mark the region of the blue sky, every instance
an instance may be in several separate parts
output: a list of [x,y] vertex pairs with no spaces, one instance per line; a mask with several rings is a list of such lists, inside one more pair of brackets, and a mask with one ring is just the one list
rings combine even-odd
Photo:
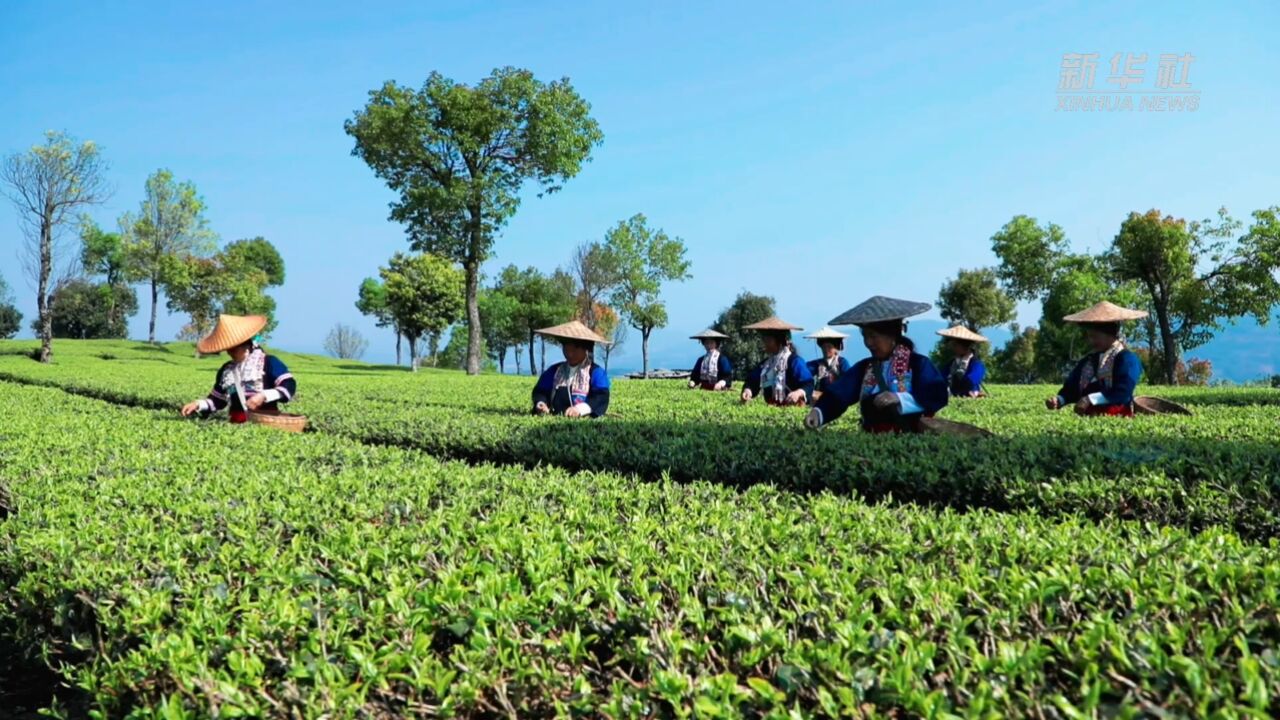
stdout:
[[[1022,212],[1061,224],[1078,247],[1099,249],[1109,242],[1127,211],[1154,208],[1191,219],[1207,217],[1224,204],[1239,216],[1280,201],[1275,169],[1280,150],[1279,44],[1280,6],[1272,2],[1208,3],[1065,2],[873,3],[484,3],[76,3],[10,1],[0,4],[0,153],[26,149],[48,129],[64,129],[104,146],[115,195],[91,213],[105,226],[139,205],[146,176],[162,166],[196,183],[209,206],[208,219],[224,241],[262,235],[286,257],[288,283],[276,292],[280,325],[274,344],[296,351],[317,351],[335,321],[358,326],[372,342],[368,359],[390,359],[393,337],[361,317],[352,305],[359,281],[406,244],[401,227],[385,219],[392,195],[351,152],[342,125],[387,78],[416,86],[433,70],[469,83],[504,65],[527,67],[544,80],[569,76],[606,134],[591,163],[558,194],[539,199],[531,191],[498,241],[490,270],[512,262],[550,270],[566,261],[573,247],[638,211],[688,244],[694,279],[666,290],[672,323],[652,340],[656,365],[688,364],[697,348],[684,337],[708,324],[741,289],[774,295],[784,318],[812,329],[873,293],[933,301],[941,284],[959,269],[992,264],[988,237],[1012,216]],[[1197,112],[1057,112],[1054,106],[1063,54],[1068,52],[1099,52],[1095,88],[1106,88],[1113,53],[1147,53],[1145,89],[1152,89],[1159,53],[1192,53],[1189,81],[1201,97]],[[17,264],[18,230],[11,204],[0,202],[0,269],[30,319],[35,298]],[[634,339],[615,363],[638,366],[638,341]],[[183,320],[164,318],[159,334],[171,339]],[[145,337],[146,308],[132,321],[132,335]],[[1019,320],[1034,322],[1038,307],[1026,306]]]

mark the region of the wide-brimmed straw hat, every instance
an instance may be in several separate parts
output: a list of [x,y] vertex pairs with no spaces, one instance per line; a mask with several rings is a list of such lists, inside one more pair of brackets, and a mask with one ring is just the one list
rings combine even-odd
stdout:
[[197,343],[197,350],[203,354],[213,354],[233,348],[253,339],[268,324],[268,318],[258,315],[240,316],[221,314],[212,332]]
[[881,296],[874,296],[828,321],[832,325],[855,325],[860,326],[905,319],[928,311],[932,306],[926,303],[903,300]]
[[810,339],[819,340],[842,340],[847,339],[849,335],[835,330],[828,325],[804,337]]
[[753,330],[763,332],[786,332],[803,330],[803,327],[797,326],[787,322],[776,316],[772,316],[761,321],[744,326],[745,330]]
[[726,340],[730,337],[711,328],[707,328],[697,334],[690,336],[690,339],[701,340]]
[[575,320],[560,325],[536,330],[537,334],[561,340],[574,341],[585,343],[592,343],[611,344],[608,340],[593,331],[580,321]]
[[971,330],[963,325],[956,325],[943,330],[937,331],[937,335],[948,338],[974,343],[985,343],[989,342],[988,338]]
[[1064,316],[1063,321],[1077,323],[1116,323],[1140,319],[1148,317],[1149,313],[1145,311],[1126,308],[1119,306],[1107,301],[1102,301],[1083,311]]

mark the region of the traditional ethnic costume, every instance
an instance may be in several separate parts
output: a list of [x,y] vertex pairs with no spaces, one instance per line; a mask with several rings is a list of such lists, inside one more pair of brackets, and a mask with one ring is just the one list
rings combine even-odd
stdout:
[[783,405],[787,403],[787,396],[797,390],[804,390],[806,404],[812,399],[814,388],[813,378],[804,359],[794,352],[790,342],[790,331],[804,329],[788,323],[775,316],[760,322],[745,326],[744,329],[754,330],[764,334],[774,334],[779,340],[781,350],[768,358],[756,369],[751,372],[745,384],[745,389],[750,390],[753,396],[762,396],[769,405]]
[[[825,392],[834,381],[841,375],[849,371],[851,367],[850,363],[841,353],[844,348],[844,340],[850,336],[833,329],[826,325],[822,329],[805,337],[816,341],[822,351],[822,357],[808,362],[807,366],[814,379],[816,392]],[[838,352],[834,357],[827,357],[823,346],[827,344],[835,346]]]
[[[691,337],[696,340],[703,341],[711,340],[716,342],[716,348],[707,352],[695,362],[690,377],[690,386],[710,391],[717,390],[727,390],[731,388],[733,379],[732,375],[733,371],[732,365],[727,356],[721,352],[720,347],[729,336],[709,328]],[[716,386],[723,381],[723,386]]]
[[1114,344],[1104,351],[1090,353],[1079,361],[1067,378],[1057,397],[1059,408],[1077,404],[1084,397],[1090,405],[1082,414],[1092,416],[1102,415],[1132,417],[1134,413],[1134,392],[1143,370],[1141,362],[1137,355],[1128,349],[1118,335],[1120,323],[1147,317],[1147,312],[1123,308],[1104,301],[1084,311],[1063,317],[1065,321],[1083,325],[1104,325],[1116,331],[1117,338]]
[[[204,417],[228,407],[229,420],[234,423],[246,422],[248,417],[246,400],[260,394],[266,401],[252,412],[257,414],[278,415],[280,405],[292,401],[297,391],[296,381],[283,362],[276,357],[268,354],[255,341],[241,362],[228,361],[219,368],[212,390],[207,397],[199,401],[199,413]],[[221,314],[212,333],[197,344],[197,350],[203,354],[212,354],[228,350],[251,341],[267,325],[268,319],[262,316],[234,316]]]
[[552,414],[562,415],[571,407],[578,409],[580,417],[602,418],[608,410],[610,391],[610,381],[604,368],[594,363],[591,352],[595,343],[608,343],[605,339],[592,331],[582,323],[577,320],[564,324],[535,331],[541,335],[551,338],[561,343],[576,343],[585,347],[587,351],[586,357],[581,364],[574,366],[565,361],[556,363],[546,369],[539,379],[532,392],[533,413],[537,413],[538,403],[545,403]]
[[949,368],[948,377],[949,390],[953,397],[973,397],[980,393],[986,372],[985,365],[972,350],[973,344],[989,342],[987,338],[961,325],[954,326],[936,333],[941,337],[963,341],[971,347],[967,355],[954,358]]
[[[818,427],[836,420],[856,403],[860,408],[862,429],[877,433],[922,431],[921,417],[931,417],[948,404],[948,384],[927,356],[915,352],[902,334],[904,319],[927,311],[931,305],[876,296],[833,319],[832,325],[872,326],[878,330],[898,334],[899,340],[887,359],[866,358],[855,364],[850,371],[840,376],[820,398],[811,412],[812,427]],[[898,402],[886,408],[878,407],[874,400],[882,393],[895,393]]]

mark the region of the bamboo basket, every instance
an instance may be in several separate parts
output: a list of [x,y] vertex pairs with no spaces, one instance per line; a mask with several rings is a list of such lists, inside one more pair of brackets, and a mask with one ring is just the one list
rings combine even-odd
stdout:
[[994,433],[987,430],[970,424],[938,418],[921,418],[920,423],[924,432],[928,434],[945,435],[973,438],[979,438],[994,437]]
[[248,421],[286,432],[295,433],[302,433],[307,424],[307,417],[302,415],[282,413],[276,414],[269,414],[250,412],[248,416]]
[[1157,415],[1161,414],[1192,415],[1191,411],[1185,407],[1176,403],[1161,398],[1148,396],[1134,397],[1134,409],[1137,414]]

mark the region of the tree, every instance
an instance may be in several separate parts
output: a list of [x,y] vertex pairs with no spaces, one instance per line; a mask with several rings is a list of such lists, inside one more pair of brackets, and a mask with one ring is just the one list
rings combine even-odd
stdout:
[[604,369],[608,372],[611,355],[624,344],[627,333],[627,326],[613,309],[606,305],[597,303],[594,308],[592,316],[595,321],[594,330],[603,337],[611,341],[602,347]]
[[747,291],[742,291],[728,308],[724,309],[712,325],[713,329],[729,336],[724,342],[722,351],[729,359],[738,375],[743,378],[750,370],[759,366],[766,359],[754,332],[742,329],[747,325],[761,321],[775,314],[775,301],[772,297],[753,294]]
[[13,337],[21,328],[22,315],[15,305],[4,278],[0,275],[0,339],[8,339]]
[[[127,285],[127,258],[121,233],[105,232],[87,216],[81,219],[81,266],[86,275],[103,277],[105,287],[116,289],[105,294],[108,303],[107,312],[109,321],[112,326],[126,327],[127,318],[137,311],[137,296]],[[116,306],[116,297],[127,298],[124,305]],[[130,308],[125,314],[125,307]]]
[[1052,223],[1043,225],[1033,218],[1023,215],[1016,215],[991,238],[993,251],[1001,261],[996,273],[1010,296],[1017,300],[1032,300],[1040,298],[1051,283],[1060,265],[1068,254],[1068,242],[1061,227]]
[[[495,287],[482,292],[480,298],[480,306],[485,345],[489,356],[496,361],[500,372],[505,373],[505,362],[508,351],[517,347],[523,340],[523,329],[518,325],[519,305],[517,299]],[[461,369],[465,369],[465,353],[464,362]],[[451,334],[450,343],[454,340]]]
[[41,341],[39,360],[46,363],[51,359],[53,331],[49,302],[51,277],[55,260],[55,246],[62,230],[81,208],[103,202],[110,194],[104,177],[106,165],[97,146],[91,140],[78,144],[66,133],[48,132],[44,144],[34,146],[25,153],[14,153],[6,158],[0,170],[0,183],[6,186],[6,194],[14,204],[25,236],[24,262],[37,287],[37,333]]
[[366,351],[368,344],[358,331],[351,327],[341,324],[335,324],[325,339],[324,348],[331,356],[341,359],[360,359]]
[[275,301],[264,292],[275,281],[283,279],[283,262],[271,244],[261,238],[233,242],[211,257],[185,256],[170,256],[164,259],[160,273],[164,278],[169,311],[189,314],[190,321],[180,334],[180,339],[198,338],[210,331],[220,313],[239,315],[261,314],[269,318],[263,334],[268,334],[277,325],[274,317]]
[[465,273],[468,332],[468,374],[480,372],[482,331],[478,297],[480,268],[491,252],[497,231],[515,214],[520,202],[519,192],[527,180],[535,181],[543,194],[559,190],[563,182],[577,174],[603,136],[587,102],[577,94],[567,78],[546,84],[536,79],[530,71],[507,67],[495,70],[474,86],[462,85],[434,71],[417,91],[390,81],[370,93],[370,102],[343,126],[356,143],[353,150],[400,198],[392,204],[391,219],[404,224],[414,249],[434,253],[460,263]]
[[643,374],[648,378],[649,366],[649,339],[654,329],[665,327],[668,319],[665,304],[659,299],[662,283],[669,281],[679,282],[689,278],[690,263],[685,257],[685,247],[681,238],[668,236],[662,229],[650,230],[644,214],[637,214],[627,220],[620,222],[606,234],[605,246],[610,266],[616,269],[616,288],[612,294],[613,304],[629,325],[640,332],[642,345]]
[[441,333],[459,319],[462,310],[464,277],[447,259],[431,254],[409,255],[397,252],[380,272],[385,288],[388,312],[401,332],[409,342],[411,364],[416,369],[418,341],[425,336]]
[[204,216],[205,204],[190,181],[177,183],[171,171],[161,168],[148,178],[145,185],[145,196],[137,216],[126,214],[121,221],[131,280],[149,284],[151,301],[148,341],[154,343],[160,289],[170,290],[166,270],[181,267],[181,263],[189,258],[206,256],[214,248],[215,236],[208,228]]
[[513,321],[523,339],[527,339],[528,355],[531,374],[536,375],[538,371],[535,359],[535,330],[566,322],[574,316],[575,304],[571,277],[559,270],[550,277],[531,267],[521,271],[512,264],[502,270],[496,287],[503,293],[514,299],[516,303]]
[[1280,268],[1280,224],[1277,220],[1278,206],[1254,213],[1254,223],[1246,234],[1231,242],[1242,225],[1222,209],[1217,222],[1187,223],[1153,209],[1144,214],[1132,213],[1124,220],[1107,257],[1117,278],[1137,282],[1152,313],[1160,345],[1160,375],[1166,383],[1177,384],[1183,351],[1206,343],[1225,320],[1251,315],[1264,326],[1269,320],[1273,306],[1280,301],[1280,285],[1274,273]]
[[392,327],[396,340],[396,365],[401,365],[401,339],[402,335],[387,305],[385,285],[379,280],[371,277],[366,277],[362,282],[358,292],[358,298],[355,304],[357,309],[364,315],[374,317],[377,327]]
[[1009,384],[1028,384],[1044,381],[1058,381],[1056,377],[1045,377],[1040,374],[1037,367],[1035,352],[1038,331],[1034,326],[1021,329],[1015,324],[1010,327],[1013,335],[1007,343],[992,354],[990,368],[992,381]]
[[127,337],[127,327],[123,319],[137,310],[136,296],[132,289],[124,285],[95,284],[82,278],[61,281],[54,289],[49,303],[53,336],[57,338],[88,339],[117,339]]
[[1039,374],[1046,379],[1064,377],[1075,361],[1087,351],[1079,326],[1061,320],[1065,316],[1105,300],[1129,307],[1143,307],[1142,299],[1132,284],[1116,282],[1104,263],[1097,256],[1069,256],[1062,264],[1057,274],[1046,291],[1042,305],[1042,315],[1036,339],[1035,356]]
[[614,256],[599,242],[586,242],[579,245],[571,258],[568,271],[575,281],[577,286],[578,319],[597,332],[597,308],[602,307],[601,300],[620,282]]
[[984,328],[1002,325],[1015,318],[1015,301],[999,287],[996,270],[989,268],[975,270],[960,270],[956,278],[945,283],[939,293],[938,308],[943,318],[949,322],[962,324],[978,333]]

